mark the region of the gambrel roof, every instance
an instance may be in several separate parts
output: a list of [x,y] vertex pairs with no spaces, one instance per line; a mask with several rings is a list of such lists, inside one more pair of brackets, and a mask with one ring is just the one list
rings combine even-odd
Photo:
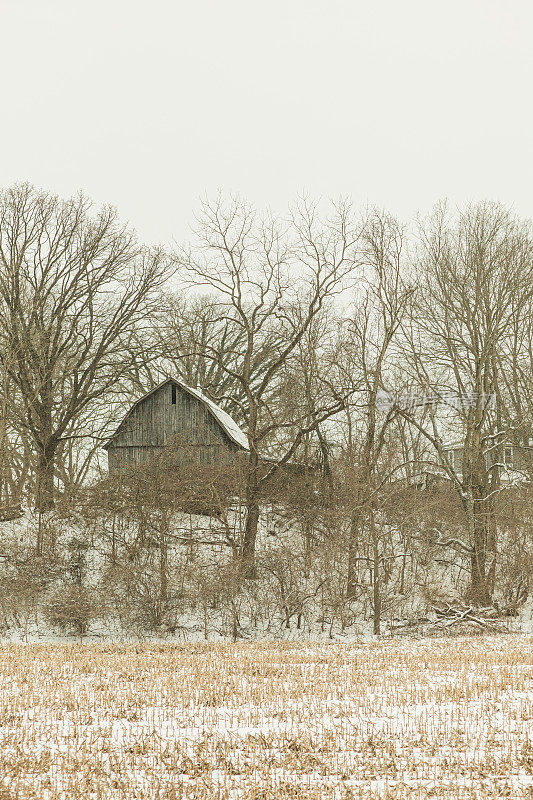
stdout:
[[168,383],[175,385],[201,402],[212,416],[218,423],[230,439],[241,448],[247,451],[249,450],[248,439],[246,435],[228,413],[223,410],[198,389],[188,386],[180,380],[172,377],[170,377],[163,380],[163,381],[141,397],[134,403],[126,414],[113,434],[104,446],[104,449],[108,449],[113,439],[117,434],[122,426],[137,406]]

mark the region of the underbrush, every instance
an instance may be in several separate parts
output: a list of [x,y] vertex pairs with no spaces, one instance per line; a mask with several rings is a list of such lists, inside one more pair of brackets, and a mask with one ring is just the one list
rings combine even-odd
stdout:
[[[141,509],[127,518],[92,509],[90,515],[75,508],[59,509],[43,521],[29,513],[21,520],[1,523],[3,542],[0,563],[0,633],[14,639],[77,637],[173,638],[178,640],[325,639],[361,637],[375,630],[372,566],[362,543],[356,593],[346,597],[346,539],[339,518],[324,519],[311,533],[283,508],[265,507],[257,542],[256,579],[243,579],[234,549],[228,542],[228,520],[177,513],[164,520]],[[471,608],[464,600],[467,572],[459,559],[445,561],[442,552],[421,541],[406,542],[405,533],[385,526],[380,587],[380,633],[399,636],[440,635],[531,629],[532,611],[527,589],[528,563],[508,550],[506,557],[512,567],[498,575],[494,606],[489,609]],[[35,544],[39,524],[42,552],[37,554]],[[239,521],[233,518],[234,532]]]

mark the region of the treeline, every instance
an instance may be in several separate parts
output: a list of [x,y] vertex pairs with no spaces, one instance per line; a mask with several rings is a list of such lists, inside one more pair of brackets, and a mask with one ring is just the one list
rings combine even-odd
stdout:
[[[106,478],[101,446],[133,400],[170,374],[202,389],[234,417],[248,434],[250,450],[229,493],[197,475],[195,486],[224,499],[214,517],[241,586],[265,569],[264,552],[258,557],[264,507],[295,523],[284,531],[287,558],[296,570],[299,544],[286,545],[287,531],[301,534],[301,579],[309,582],[315,553],[334,559],[338,601],[344,607],[366,596],[378,631],[388,587],[413,588],[434,568],[472,604],[489,606],[495,598],[514,608],[528,596],[532,558],[528,493],[533,435],[533,269],[531,225],[495,203],[481,203],[453,213],[443,203],[424,221],[408,227],[378,209],[359,215],[347,201],[323,206],[301,198],[279,219],[259,213],[238,198],[203,203],[191,245],[150,249],[107,207],[95,211],[82,195],[66,201],[22,184],[0,194],[0,514],[20,505],[38,509],[33,558],[53,557],[59,536],[44,533],[53,526],[54,506],[84,509],[85,523],[107,507],[99,498],[89,515],[87,498],[117,478]],[[159,603],[170,603],[172,515],[165,515],[169,540],[159,547]],[[188,510],[180,489],[174,488],[157,513]],[[128,517],[126,506],[114,500],[113,526]],[[510,447],[521,451],[519,470],[506,457]],[[133,560],[146,556],[143,537],[133,555]],[[105,556],[117,564],[117,539]]]

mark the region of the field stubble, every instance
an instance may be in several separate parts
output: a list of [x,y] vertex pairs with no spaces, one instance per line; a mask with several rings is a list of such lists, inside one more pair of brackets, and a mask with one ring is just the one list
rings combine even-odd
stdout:
[[323,645],[277,643],[154,645],[7,645],[0,647],[0,800],[112,800],[126,798],[158,800],[237,798],[268,800],[275,798],[533,798],[533,674],[531,636],[489,636],[453,639],[395,640]]

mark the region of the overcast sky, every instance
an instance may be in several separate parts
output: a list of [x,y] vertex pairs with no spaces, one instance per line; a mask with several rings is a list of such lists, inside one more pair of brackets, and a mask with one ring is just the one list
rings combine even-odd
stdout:
[[442,196],[455,203],[490,198],[510,204],[522,215],[533,216],[532,80],[533,0],[183,0],[0,0],[0,55],[2,99],[0,185],[25,180],[67,196],[82,188],[97,202],[112,202],[149,243],[186,237],[200,196],[223,189],[279,211],[302,190],[317,196],[351,195],[357,205],[377,204],[408,220],[417,211],[424,213]]

